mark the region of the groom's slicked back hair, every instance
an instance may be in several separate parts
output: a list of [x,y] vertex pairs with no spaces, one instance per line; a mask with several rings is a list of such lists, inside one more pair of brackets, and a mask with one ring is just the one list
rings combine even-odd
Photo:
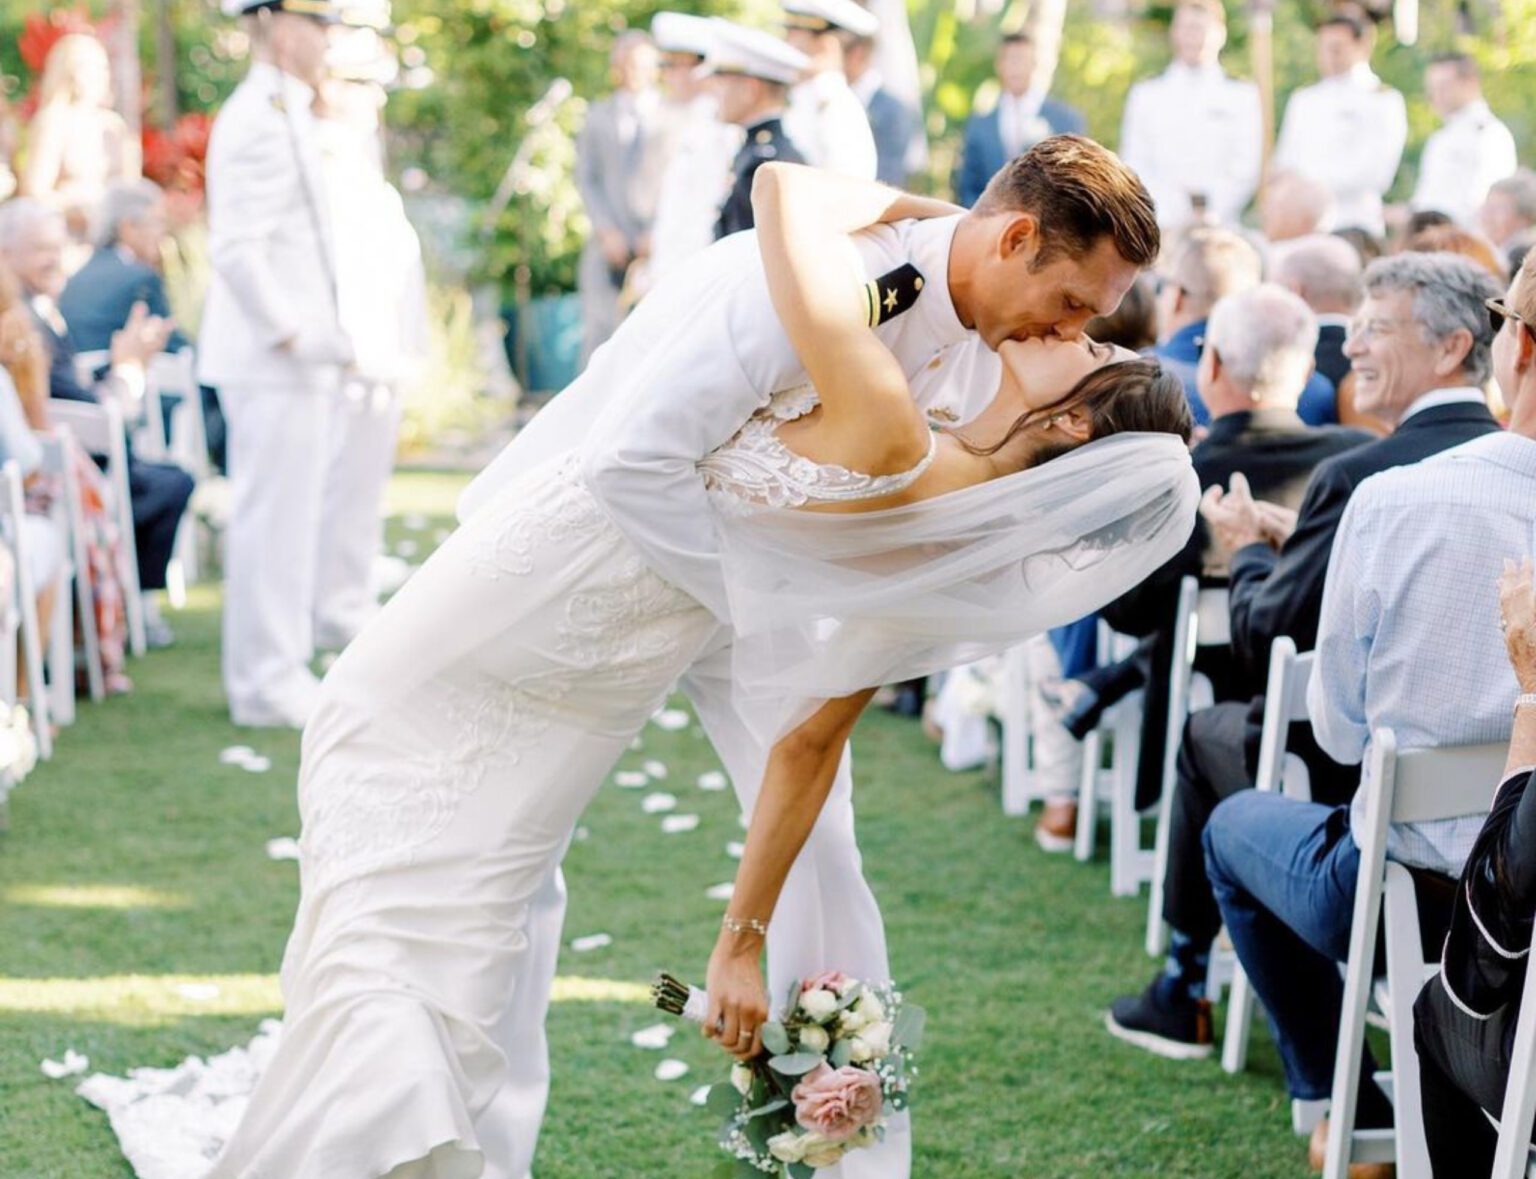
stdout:
[[1106,148],[1083,136],[1061,135],[1045,139],[1003,167],[990,182],[975,206],[976,213],[1028,212],[1038,219],[1042,246],[1036,265],[1043,265],[1064,253],[1071,258],[1083,257],[1106,235],[1112,239],[1119,254],[1127,261],[1146,269],[1158,258],[1161,242],[1153,200],[1137,175]]

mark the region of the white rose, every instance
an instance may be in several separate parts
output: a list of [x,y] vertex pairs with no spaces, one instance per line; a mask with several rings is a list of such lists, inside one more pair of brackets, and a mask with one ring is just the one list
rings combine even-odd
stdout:
[[874,1059],[876,1054],[871,1045],[860,1035],[853,1038],[850,1042],[850,1061],[856,1064],[868,1063]]
[[847,1148],[841,1143],[831,1141],[815,1133],[810,1133],[802,1141],[802,1160],[814,1168],[834,1167],[842,1158]]
[[841,1013],[839,1020],[840,1031],[845,1035],[855,1034],[865,1027],[869,1021],[868,1017],[858,1009],[860,1005],[856,1004]]
[[821,1026],[811,1025],[802,1029],[799,1035],[799,1044],[801,1049],[819,1053],[825,1053],[830,1045],[830,1036]]
[[866,991],[855,1004],[856,1009],[865,1020],[871,1023],[885,1021],[886,1013],[882,1003],[878,996],[870,991]]
[[835,994],[825,989],[818,988],[802,994],[799,1003],[800,1008],[813,1020],[819,1023],[829,1017],[837,1010],[839,999]]
[[745,1096],[750,1092],[753,1085],[754,1078],[752,1070],[744,1064],[738,1063],[732,1066],[730,1074],[730,1083],[741,1095]]
[[873,1051],[876,1057],[883,1057],[890,1052],[893,1033],[893,1027],[892,1023],[882,1021],[871,1024],[861,1031],[859,1038]]
[[783,1132],[768,1139],[767,1146],[770,1153],[775,1159],[787,1163],[797,1163],[805,1160],[806,1145],[810,1136],[802,1136],[791,1130]]

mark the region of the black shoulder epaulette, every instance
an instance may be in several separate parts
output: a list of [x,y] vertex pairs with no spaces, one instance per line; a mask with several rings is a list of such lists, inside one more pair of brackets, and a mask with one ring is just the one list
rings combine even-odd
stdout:
[[908,263],[865,284],[864,290],[868,324],[872,329],[903,313],[914,304],[924,285],[924,276],[914,265]]

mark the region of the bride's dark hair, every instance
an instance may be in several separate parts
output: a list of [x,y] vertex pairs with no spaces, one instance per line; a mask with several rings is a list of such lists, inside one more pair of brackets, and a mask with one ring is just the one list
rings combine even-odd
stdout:
[[[1085,376],[1056,402],[1027,412],[1018,417],[999,441],[987,447],[976,447],[961,441],[966,450],[979,456],[991,456],[1002,450],[1019,436],[1054,417],[1082,407],[1090,420],[1090,441],[1124,432],[1171,433],[1189,443],[1194,423],[1182,380],[1153,359],[1140,358],[1107,364]],[[1031,456],[1031,467],[1074,450],[1077,444],[1050,444]]]

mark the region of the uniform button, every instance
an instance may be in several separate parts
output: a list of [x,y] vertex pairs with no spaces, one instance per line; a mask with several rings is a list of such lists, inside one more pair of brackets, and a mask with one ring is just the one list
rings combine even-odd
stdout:
[[927,367],[931,370],[940,368],[942,364],[942,357],[936,357],[930,361]]

